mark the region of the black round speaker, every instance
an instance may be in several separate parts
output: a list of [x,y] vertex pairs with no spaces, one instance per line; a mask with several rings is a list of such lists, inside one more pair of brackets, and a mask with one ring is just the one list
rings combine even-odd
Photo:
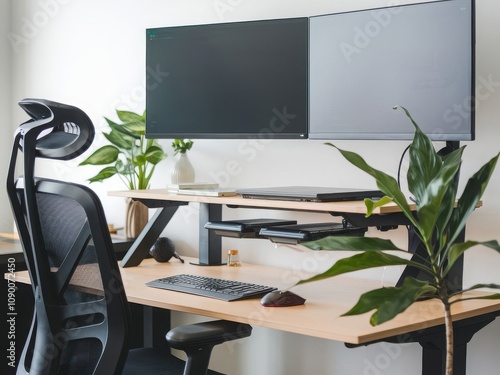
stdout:
[[164,237],[160,237],[151,248],[149,252],[152,257],[158,262],[167,262],[173,257],[177,258],[184,264],[184,260],[176,253],[174,243],[168,238]]

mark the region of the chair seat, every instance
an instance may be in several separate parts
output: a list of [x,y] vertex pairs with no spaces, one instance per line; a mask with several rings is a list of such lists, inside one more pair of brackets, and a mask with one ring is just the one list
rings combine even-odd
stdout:
[[[129,351],[122,375],[162,375],[183,374],[185,365],[185,362],[169,353],[167,349],[143,348],[138,349],[133,349]],[[207,375],[224,375],[224,374],[210,370],[208,370]]]

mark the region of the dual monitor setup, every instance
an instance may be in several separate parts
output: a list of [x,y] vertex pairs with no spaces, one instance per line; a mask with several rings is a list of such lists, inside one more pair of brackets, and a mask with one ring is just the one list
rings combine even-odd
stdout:
[[151,138],[240,139],[244,138],[358,140],[412,140],[414,132],[412,124],[402,112],[392,110],[396,104],[408,109],[421,129],[434,141],[469,141],[475,138],[474,113],[475,65],[475,0],[443,0],[436,1],[307,17],[151,28],[146,31],[146,82],[147,136]]

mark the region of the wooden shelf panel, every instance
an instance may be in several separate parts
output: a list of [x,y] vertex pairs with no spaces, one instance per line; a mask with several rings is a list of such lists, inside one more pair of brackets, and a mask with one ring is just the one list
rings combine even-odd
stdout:
[[[108,194],[112,196],[177,202],[193,202],[234,206],[239,207],[294,210],[300,211],[362,214],[366,214],[366,208],[363,201],[320,202],[300,202],[280,200],[243,198],[239,196],[225,197],[209,197],[173,194],[164,189],[150,189],[146,190],[112,191]],[[400,211],[396,204],[390,204],[383,207],[377,208],[373,214],[388,214]]]

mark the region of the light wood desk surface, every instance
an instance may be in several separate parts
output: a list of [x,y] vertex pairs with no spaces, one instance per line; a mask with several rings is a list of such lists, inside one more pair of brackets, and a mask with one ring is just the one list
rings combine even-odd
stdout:
[[[307,299],[305,305],[291,307],[273,308],[261,306],[259,299],[229,302],[177,292],[166,291],[145,286],[146,282],[158,278],[176,274],[185,273],[264,284],[282,289],[287,288],[295,284],[299,277],[306,277],[287,269],[247,264],[237,267],[220,266],[202,267],[189,264],[189,259],[183,264],[176,260],[160,264],[151,259],[142,261],[141,266],[120,269],[129,301],[139,304],[206,316],[211,318],[232,320],[283,331],[354,344],[362,344],[425,329],[444,323],[441,304],[435,300],[424,301],[416,303],[405,312],[391,321],[376,327],[369,326],[369,314],[352,317],[339,316],[352,307],[363,292],[380,287],[379,281],[366,280],[348,277],[338,277],[298,286],[290,289]],[[500,311],[500,301],[476,300],[454,304],[452,312],[455,321],[494,312]],[[30,282],[27,272],[19,272],[15,281],[26,283]]]
[[9,233],[0,233],[0,264],[6,264],[9,259],[14,259],[17,261],[24,261],[24,259],[21,245],[18,238],[17,234]]
[[[148,199],[177,202],[193,202],[214,204],[243,207],[252,207],[274,209],[282,209],[315,212],[330,212],[366,214],[366,207],[363,201],[318,202],[305,202],[267,199],[255,199],[243,198],[239,196],[219,197],[210,197],[190,195],[185,195],[169,193],[167,189],[148,189],[145,190],[109,191],[109,196],[127,197],[141,199]],[[395,204],[389,204],[374,210],[374,214],[384,214],[400,212],[399,207]]]

